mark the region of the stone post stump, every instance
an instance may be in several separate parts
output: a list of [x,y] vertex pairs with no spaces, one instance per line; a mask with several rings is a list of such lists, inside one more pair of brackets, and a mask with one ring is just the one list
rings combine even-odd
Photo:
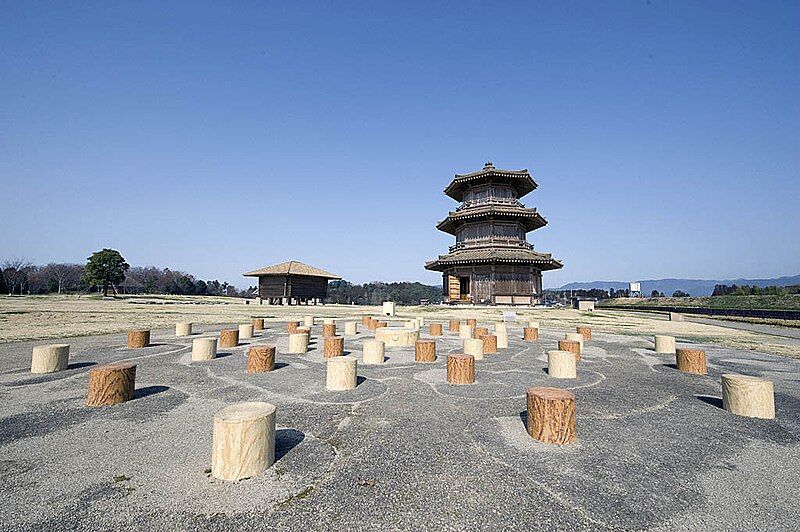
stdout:
[[539,329],[531,327],[526,327],[523,329],[524,341],[534,341],[539,340]]
[[527,416],[528,420],[527,427],[530,436],[542,442],[559,445],[573,443],[576,438],[576,415],[575,396],[571,391],[555,388],[537,387],[527,389]]
[[326,389],[330,391],[342,391],[355,389],[357,384],[357,359],[349,356],[338,356],[330,359],[327,362]]
[[497,349],[505,349],[509,347],[508,340],[508,333],[504,331],[495,331],[495,335],[497,339]]
[[351,321],[347,321],[349,322],[345,322],[345,335],[350,335],[350,336],[358,334],[357,333],[357,322]]
[[289,338],[288,352],[291,354],[303,354],[307,353],[308,348],[309,338],[307,334],[300,332],[297,333],[291,334],[290,333]]
[[441,336],[443,333],[443,327],[441,323],[431,323],[429,326],[429,334],[432,336]]
[[485,334],[482,338],[484,350],[484,354],[497,354],[497,347],[498,349],[497,340],[497,335]]
[[484,356],[484,344],[483,339],[467,338],[463,340],[463,346],[464,354],[473,356],[474,360],[483,360]]
[[304,326],[309,328],[313,327],[315,323],[315,319],[314,316],[305,316],[303,322]]
[[217,349],[217,338],[202,337],[193,339],[192,344],[192,350],[191,357],[192,361],[205,361],[214,359],[216,357]]
[[252,324],[240,324],[238,328],[239,334],[239,339],[249,339],[253,338],[253,334],[254,328]]
[[722,394],[723,408],[731,413],[742,416],[766,419],[775,419],[774,391],[773,382],[758,377],[730,374],[723,374],[721,378],[722,384]]
[[572,379],[576,378],[576,358],[574,353],[566,351],[552,350],[548,352],[548,373],[550,377],[561,379]]
[[460,324],[461,323],[457,320],[450,320],[449,323],[449,332],[459,332]]
[[256,331],[263,331],[264,327],[264,323],[265,323],[263,318],[254,318],[252,321],[253,330]]
[[192,335],[192,322],[180,322],[175,325],[175,337],[184,337]]
[[577,325],[576,330],[577,333],[582,335],[584,341],[588,341],[592,339],[592,331],[590,327],[586,326],[578,326]]
[[566,333],[565,336],[565,340],[568,340],[575,341],[579,342],[581,351],[583,350],[584,344],[584,339],[582,335],[578,333]]
[[675,338],[671,336],[661,335],[655,335],[654,340],[655,346],[655,350],[657,353],[670,354],[675,354],[676,350],[675,342]]
[[215,478],[228,481],[235,481],[255,476],[261,473],[273,464],[275,459],[275,425],[276,407],[270,403],[260,402],[245,402],[225,407],[215,414],[213,422],[212,449],[212,474]]
[[578,341],[570,340],[559,340],[558,343],[558,350],[563,351],[567,351],[573,353],[577,362],[581,360],[581,353],[580,344]]
[[383,364],[385,359],[385,345],[383,341],[374,339],[370,339],[363,342],[363,363],[368,365]]
[[460,326],[459,331],[459,338],[464,339],[473,338],[473,328],[469,325],[464,324]]
[[323,324],[323,337],[332,337],[336,336],[336,325],[333,323],[328,324],[326,323],[327,324]]
[[471,318],[469,319],[467,319],[467,325],[469,325],[473,330],[477,325],[477,319]]
[[69,352],[69,344],[52,344],[33,347],[31,362],[31,373],[40,374],[56,372],[65,370],[68,366]]

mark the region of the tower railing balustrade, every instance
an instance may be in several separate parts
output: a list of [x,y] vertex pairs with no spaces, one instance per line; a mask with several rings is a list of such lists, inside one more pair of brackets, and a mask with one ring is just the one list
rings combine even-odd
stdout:
[[506,238],[490,237],[492,238],[473,239],[456,243],[455,245],[449,247],[449,253],[456,251],[467,249],[471,249],[485,247],[501,246],[506,247],[533,250],[534,248],[533,244],[516,238]]

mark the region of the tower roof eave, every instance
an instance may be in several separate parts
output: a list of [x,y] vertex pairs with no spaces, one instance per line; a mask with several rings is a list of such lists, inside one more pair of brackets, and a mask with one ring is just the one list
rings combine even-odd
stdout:
[[518,197],[522,197],[539,187],[533,179],[527,169],[517,170],[508,170],[496,169],[491,163],[487,163],[482,170],[466,174],[456,174],[452,182],[445,188],[444,193],[456,201],[463,201],[464,192],[469,188],[478,184],[482,181],[490,180],[494,178],[507,181],[518,191]]
[[512,206],[489,205],[485,206],[472,207],[458,211],[451,211],[447,218],[437,224],[436,228],[446,233],[455,235],[459,227],[466,222],[487,219],[494,219],[509,220],[521,223],[527,232],[535,230],[547,225],[547,220],[538,213],[536,209]]
[[426,262],[425,269],[435,271],[443,271],[453,266],[469,264],[487,264],[496,263],[519,264],[531,264],[541,271],[559,269],[563,267],[563,262],[553,258],[550,253],[541,253],[530,250],[519,249],[485,248],[459,250],[439,257],[437,260]]

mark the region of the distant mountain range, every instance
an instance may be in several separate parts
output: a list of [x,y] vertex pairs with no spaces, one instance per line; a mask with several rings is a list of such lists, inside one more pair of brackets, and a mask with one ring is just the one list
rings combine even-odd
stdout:
[[[800,275],[767,279],[742,279],[713,280],[679,279],[674,278],[651,280],[640,280],[642,292],[646,297],[654,290],[661,292],[670,297],[676,290],[681,290],[693,296],[710,296],[716,284],[734,285],[779,286],[795,285],[800,284]],[[613,281],[593,281],[591,282],[579,282],[569,283],[553,290],[567,290],[590,289],[594,288],[607,290],[611,288],[616,290],[629,288],[629,282]]]

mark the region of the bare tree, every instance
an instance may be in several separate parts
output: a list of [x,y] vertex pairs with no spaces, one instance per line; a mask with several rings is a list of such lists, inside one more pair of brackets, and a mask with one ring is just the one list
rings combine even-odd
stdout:
[[31,262],[24,259],[13,259],[2,262],[2,272],[9,291],[9,295],[13,295],[16,288],[19,287],[19,292],[21,295],[28,281],[28,274],[33,266]]
[[68,287],[75,287],[79,282],[83,272],[83,267],[78,264],[56,263],[50,263],[42,268],[42,272],[46,277],[54,280],[57,288],[57,293],[61,294]]

